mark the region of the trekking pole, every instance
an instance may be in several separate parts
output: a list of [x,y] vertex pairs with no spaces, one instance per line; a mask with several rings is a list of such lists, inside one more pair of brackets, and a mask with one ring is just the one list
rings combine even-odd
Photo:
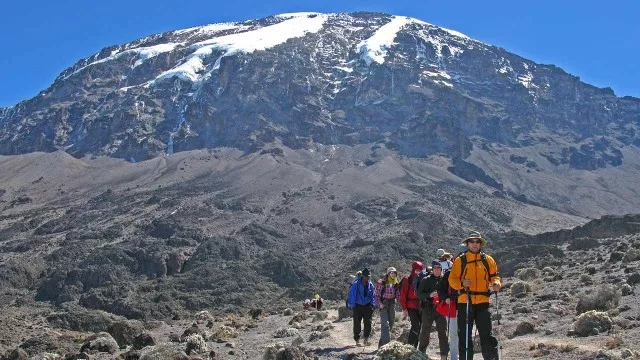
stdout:
[[447,339],[449,339],[450,327],[450,323],[451,317],[450,319],[451,309],[451,300],[448,305],[447,320]]
[[499,359],[502,359],[502,343],[501,339],[502,335],[501,328],[501,322],[500,324],[501,318],[499,307],[498,292],[496,291],[494,292],[496,301],[497,322],[498,341]]
[[470,307],[470,303],[471,301],[469,288],[466,288],[466,298],[467,302],[466,304],[465,333],[465,340],[466,344],[465,346],[466,350],[465,351],[465,360],[469,360],[469,346],[470,338],[469,325]]

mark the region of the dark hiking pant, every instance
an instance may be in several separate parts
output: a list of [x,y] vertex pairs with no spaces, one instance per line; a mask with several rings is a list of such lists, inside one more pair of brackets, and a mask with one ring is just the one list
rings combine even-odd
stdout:
[[449,347],[447,333],[447,322],[446,318],[435,310],[433,306],[429,305],[422,309],[422,320],[418,350],[425,353],[430,341],[430,334],[433,323],[435,320],[439,343],[440,354],[445,355],[449,353]]
[[407,342],[407,344],[412,345],[415,349],[418,345],[419,335],[420,333],[422,320],[421,317],[421,313],[419,309],[409,309],[407,310],[411,324],[411,326]]
[[353,310],[353,326],[354,340],[357,341],[360,339],[360,334],[362,330],[361,326],[361,322],[364,322],[364,338],[368,339],[371,333],[371,329],[373,310],[373,305],[356,305]]
[[381,333],[379,342],[378,347],[383,346],[391,341],[390,333],[393,328],[395,321],[395,299],[386,299],[383,301],[384,307],[380,311],[380,317]]
[[489,303],[471,304],[469,311],[469,326],[465,331],[467,303],[458,303],[458,327],[459,349],[459,355],[460,359],[467,360],[465,340],[468,340],[468,346],[469,350],[468,357],[469,360],[473,359],[474,352],[473,349],[472,337],[473,323],[475,323],[480,338],[483,360],[498,360],[498,342],[496,338],[492,333],[492,321],[491,314],[489,310]]

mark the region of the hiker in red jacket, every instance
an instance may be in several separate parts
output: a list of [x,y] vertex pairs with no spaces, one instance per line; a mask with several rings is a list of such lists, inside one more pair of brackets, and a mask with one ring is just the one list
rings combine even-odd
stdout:
[[416,278],[423,268],[423,263],[415,260],[412,264],[412,271],[410,275],[403,277],[400,283],[400,290],[399,301],[403,310],[404,316],[410,317],[411,327],[407,342],[415,348],[418,344],[419,335],[421,327],[421,302],[416,293],[416,289],[414,283]]

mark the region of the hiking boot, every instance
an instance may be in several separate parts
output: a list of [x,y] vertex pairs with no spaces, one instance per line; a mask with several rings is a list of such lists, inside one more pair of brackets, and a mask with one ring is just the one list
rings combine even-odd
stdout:
[[447,360],[448,356],[447,358],[447,355],[441,355],[441,360]]
[[371,343],[369,339],[367,338],[365,338],[364,341],[364,346],[368,346],[372,344]]
[[361,341],[360,340],[356,340],[356,347],[360,347],[361,345]]

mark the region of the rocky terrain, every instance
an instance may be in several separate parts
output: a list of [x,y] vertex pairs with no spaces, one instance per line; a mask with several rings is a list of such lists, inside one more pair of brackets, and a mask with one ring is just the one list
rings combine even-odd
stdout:
[[[515,276],[504,277],[505,287],[492,307],[495,329],[501,339],[503,358],[590,359],[627,359],[640,358],[640,350],[636,341],[640,333],[640,308],[637,302],[637,293],[640,282],[640,233],[629,228],[637,228],[640,217],[627,216],[590,222],[587,226],[564,232],[560,238],[553,232],[530,237],[528,246],[539,251],[527,257],[518,251],[494,253],[501,263],[519,259]],[[81,310],[70,306],[62,311],[23,296],[11,302],[3,302],[2,329],[3,345],[8,359],[54,359],[67,353],[67,358],[125,359],[369,359],[379,355],[374,347],[356,348],[352,340],[350,319],[345,317],[341,302],[328,301],[326,311],[302,311],[301,304],[277,305],[272,304],[236,314],[213,315],[208,311],[194,311],[160,321],[154,320],[141,321],[129,320],[99,311]],[[394,338],[402,341],[410,324],[398,315],[398,325],[394,330]],[[436,346],[431,345],[427,355],[437,357]],[[586,228],[593,236],[584,238]],[[379,332],[379,324],[377,324],[374,339]],[[619,234],[610,238],[605,233]],[[434,332],[431,340],[438,342]]]
[[[501,326],[505,357],[576,359],[636,357],[640,313],[636,300],[640,217],[635,214],[640,203],[640,100],[588,85],[553,65],[542,65],[464,35],[411,18],[374,13],[334,14],[296,13],[236,23],[216,24],[153,35],[127,44],[111,46],[63,71],[53,84],[35,97],[0,111],[0,352],[10,359],[73,358],[273,358],[372,358],[376,349],[354,349],[347,320],[338,320],[350,275],[368,265],[377,277],[390,265],[406,272],[412,259],[429,261],[437,248],[453,249],[469,229],[483,231],[507,281],[501,300]],[[318,291],[331,305],[326,313],[299,313],[300,302]],[[404,322],[395,335],[402,339]]]

